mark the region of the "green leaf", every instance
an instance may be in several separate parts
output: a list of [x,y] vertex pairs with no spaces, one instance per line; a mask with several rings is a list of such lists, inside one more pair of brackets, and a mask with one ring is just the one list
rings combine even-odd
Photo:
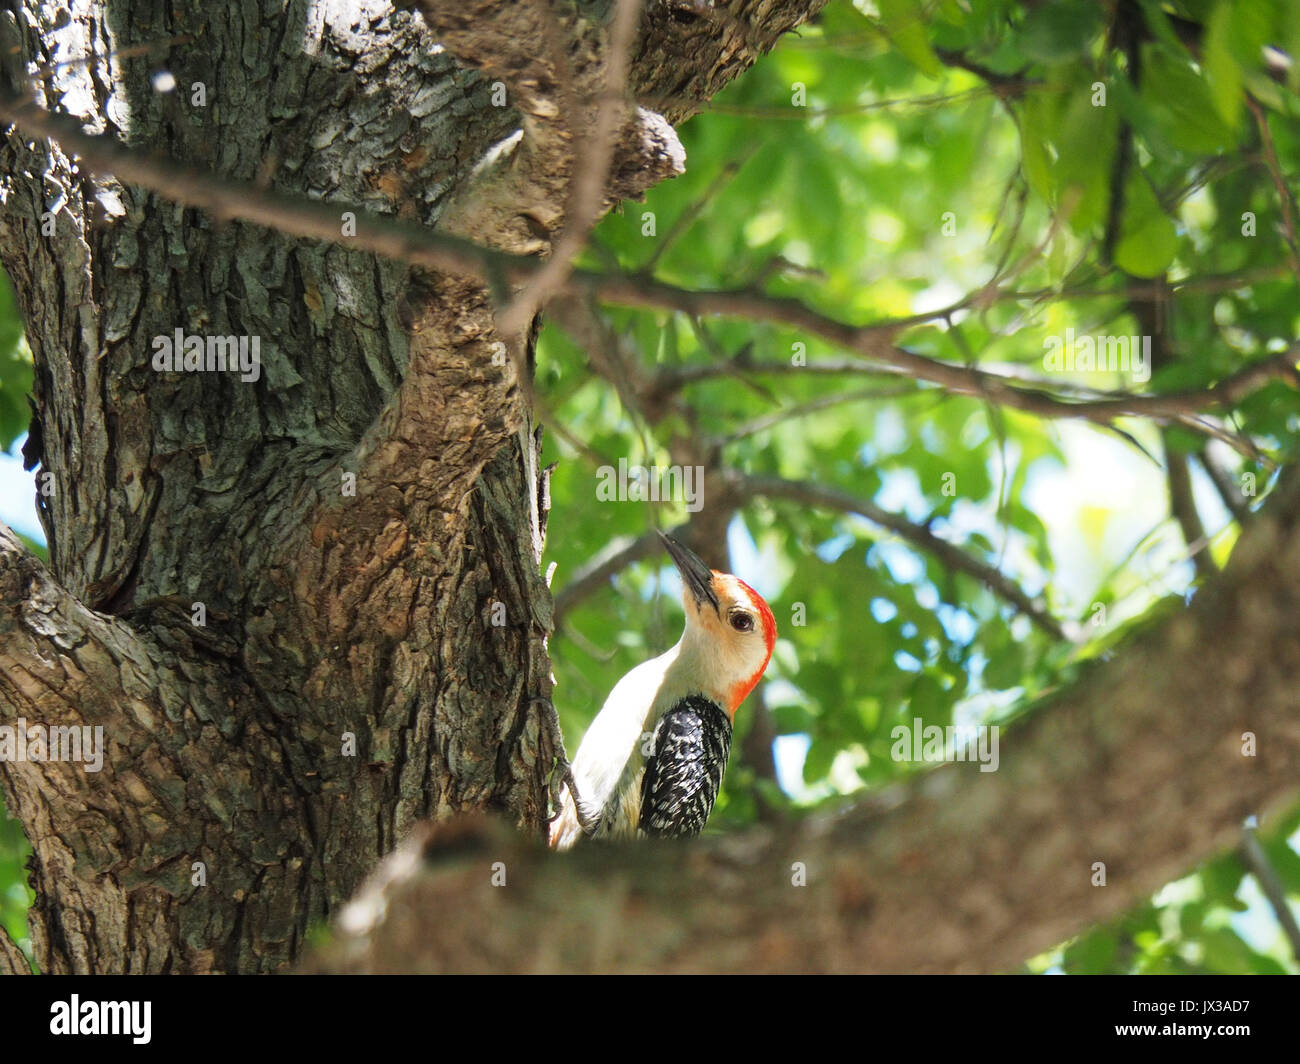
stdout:
[[33,387],[32,365],[21,345],[23,330],[16,302],[7,279],[0,272],[0,451],[8,451],[16,439],[28,430],[32,414],[26,400]]
[[1239,860],[1229,857],[1207,863],[1199,872],[1208,899],[1222,905],[1234,907],[1238,904],[1236,897],[1244,874],[1244,869]]
[[920,718],[924,725],[933,725],[945,726],[952,721],[952,704],[943,688],[931,674],[922,672],[913,684],[908,707],[908,717]]
[[1140,178],[1135,178],[1128,183],[1121,237],[1115,248],[1116,264],[1132,275],[1145,278],[1156,277],[1167,269],[1173,261],[1177,248],[1177,236],[1173,221],[1163,212],[1147,184]]
[[1144,51],[1145,62],[1141,99],[1161,138],[1174,148],[1192,154],[1213,154],[1222,152],[1234,142],[1233,121],[1224,119],[1220,113],[1221,102],[1209,83],[1193,70],[1184,57],[1171,55],[1164,48],[1150,47]]
[[895,48],[928,77],[937,78],[944,68],[930,44],[922,0],[879,0],[878,7],[885,30]]
[[1010,640],[1000,651],[990,656],[983,673],[983,679],[985,686],[992,690],[1006,690],[1018,686],[1024,663],[1021,649],[1018,643]]
[[1205,32],[1205,75],[1209,78],[1214,110],[1230,129],[1236,129],[1242,117],[1242,69],[1232,52],[1232,23],[1239,13],[1233,10],[1241,5],[1221,3],[1215,5]]
[[1055,3],[1034,7],[1024,19],[1018,37],[1019,48],[1027,55],[1041,62],[1052,64],[1072,59],[1084,53],[1099,27],[1103,14],[1100,6],[1087,0],[1059,0]]
[[806,783],[812,784],[823,780],[829,773],[832,765],[840,750],[839,745],[829,737],[821,739],[815,739],[809,748],[803,766],[803,778]]
[[1072,974],[1105,974],[1113,971],[1118,949],[1115,933],[1107,928],[1098,928],[1083,935],[1066,948],[1063,959],[1063,967]]

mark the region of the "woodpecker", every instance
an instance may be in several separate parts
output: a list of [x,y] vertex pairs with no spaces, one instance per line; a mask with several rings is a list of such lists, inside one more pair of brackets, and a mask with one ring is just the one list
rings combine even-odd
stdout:
[[775,619],[765,600],[736,576],[715,571],[680,543],[659,533],[682,578],[685,629],[679,642],[664,654],[632,669],[616,684],[585,735],[571,766],[577,801],[569,783],[563,787],[549,837],[550,846],[564,851],[583,837],[604,838],[698,836],[707,821],[719,791],[728,758],[735,712],[765,672],[777,635]]

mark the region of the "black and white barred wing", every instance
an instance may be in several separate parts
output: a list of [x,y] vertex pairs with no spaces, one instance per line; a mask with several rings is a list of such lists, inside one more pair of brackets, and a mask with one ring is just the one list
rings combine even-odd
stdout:
[[647,758],[642,786],[639,828],[641,834],[656,837],[698,836],[706,824],[718,795],[729,755],[732,727],[730,719],[716,703],[698,695],[681,701],[663,716],[653,738],[652,755]]

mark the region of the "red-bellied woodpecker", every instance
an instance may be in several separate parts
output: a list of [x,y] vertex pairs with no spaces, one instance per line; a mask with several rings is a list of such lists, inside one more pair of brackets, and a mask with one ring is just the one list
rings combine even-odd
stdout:
[[690,550],[660,534],[682,578],[685,631],[677,644],[665,653],[632,669],[617,683],[585,735],[571,766],[580,809],[568,784],[561,789],[558,813],[550,828],[550,846],[568,850],[584,835],[595,838],[697,836],[707,821],[719,791],[729,753],[734,713],[764,673],[776,639],[776,624],[769,606],[753,589],[733,575],[712,570]]

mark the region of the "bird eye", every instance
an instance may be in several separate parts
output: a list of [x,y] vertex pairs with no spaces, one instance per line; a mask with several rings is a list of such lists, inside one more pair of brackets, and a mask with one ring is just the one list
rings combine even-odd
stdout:
[[737,613],[732,615],[731,620],[731,624],[734,629],[741,632],[747,632],[753,630],[754,622],[752,616],[744,613]]

